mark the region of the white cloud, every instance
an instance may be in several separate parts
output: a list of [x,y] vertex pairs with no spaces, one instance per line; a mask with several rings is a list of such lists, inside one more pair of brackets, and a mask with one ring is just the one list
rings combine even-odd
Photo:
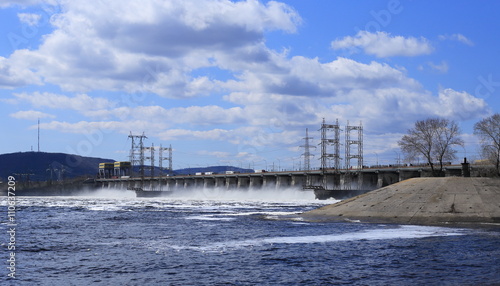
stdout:
[[95,2],[91,6],[85,0],[63,2],[61,12],[51,18],[51,24],[56,28],[53,32],[44,36],[44,41],[37,50],[16,50],[9,59],[11,65],[16,66],[22,63],[36,71],[37,76],[46,82],[58,85],[67,91],[84,92],[97,89],[133,92],[152,92],[166,97],[179,98],[208,94],[216,88],[215,83],[205,77],[193,77],[190,72],[201,67],[212,67],[219,57],[250,61],[254,61],[263,48],[264,32],[270,30],[282,30],[288,32],[294,32],[301,19],[294,10],[285,4],[272,1],[265,4],[255,0],[233,2],[226,0],[168,1],[146,1],[138,0]]
[[40,118],[55,118],[55,116],[51,114],[41,112],[39,111],[30,110],[26,111],[20,111],[10,114],[10,116],[17,119],[36,120]]
[[95,119],[108,120],[112,118],[123,120],[138,120],[147,118],[152,121],[160,119],[171,124],[188,124],[200,126],[211,126],[216,125],[241,123],[245,122],[245,112],[241,107],[225,108],[216,105],[200,106],[178,107],[168,109],[157,105],[152,106],[122,107],[107,109],[90,110],[83,112],[84,115]]
[[[388,87],[372,89],[350,89],[334,97],[319,97],[314,100],[304,96],[284,95],[263,92],[255,94],[243,92],[232,94],[228,98],[238,101],[243,107],[224,108],[214,105],[167,108],[160,106],[123,107],[78,111],[87,117],[100,117],[102,121],[81,121],[76,123],[56,121],[42,124],[42,128],[56,130],[69,133],[87,133],[94,129],[113,130],[126,135],[131,129],[135,132],[143,132],[166,141],[179,140],[215,140],[255,149],[259,146],[281,146],[289,144],[296,145],[303,132],[304,126],[316,126],[322,117],[332,122],[337,117],[343,122],[347,121],[356,122],[363,121],[366,129],[372,132],[399,132],[408,128],[410,124],[416,120],[432,116],[441,116],[454,119],[472,119],[489,111],[485,101],[464,92],[457,92],[451,89],[440,90],[437,96],[427,91],[415,90],[405,87]],[[76,110],[82,105],[66,104]],[[49,102],[43,106],[57,107]]]
[[27,7],[40,4],[45,4],[54,5],[60,0],[5,0],[0,3],[0,8],[4,8],[17,5],[23,7]]
[[17,103],[28,103],[36,107],[46,107],[56,109],[71,109],[79,111],[94,110],[111,107],[116,104],[104,98],[94,97],[84,94],[79,94],[73,97],[57,94],[45,92],[42,93],[38,92],[33,93],[18,93],[14,94]]
[[64,121],[53,121],[46,123],[41,123],[39,128],[49,130],[56,130],[63,133],[86,134],[99,132],[106,133],[113,131],[123,134],[136,133],[157,134],[169,127],[163,122],[144,120],[130,120],[128,121],[81,121],[73,123]]
[[473,46],[474,44],[472,41],[463,35],[458,33],[459,34],[445,35],[440,35],[439,38],[441,40],[449,40],[456,41],[460,42],[469,46]]
[[159,138],[166,141],[179,140],[218,140],[223,141],[227,139],[227,135],[232,131],[228,130],[220,129],[215,129],[203,131],[192,130],[180,129],[170,129],[160,133]]
[[428,64],[432,69],[441,73],[446,73],[448,71],[449,67],[447,63],[448,62],[443,61],[439,64],[435,64],[431,62],[428,63]]
[[0,88],[5,88],[10,89],[33,84],[38,85],[42,83],[39,77],[29,68],[27,64],[23,62],[11,61],[3,57],[0,57]]
[[196,152],[200,155],[212,156],[218,158],[228,158],[232,156],[232,154],[228,152],[218,151],[207,151],[203,150],[203,151]]
[[36,26],[39,22],[41,18],[41,15],[32,13],[18,13],[18,17],[21,23],[27,24],[29,26]]
[[427,67],[436,72],[441,73],[447,73],[449,69],[448,63],[445,61],[441,61],[441,63],[437,64],[429,61],[424,65],[420,65],[418,68],[419,70],[424,71]]
[[466,120],[474,118],[479,117],[484,114],[488,113],[489,109],[486,103],[483,99],[475,97],[471,95],[466,92],[459,92],[449,88],[439,91],[439,104],[436,108],[436,115],[444,116],[444,117],[463,120]]
[[341,49],[350,49],[358,47],[362,48],[366,54],[374,55],[380,58],[398,56],[415,56],[429,54],[433,51],[433,47],[428,40],[422,37],[420,38],[410,37],[406,38],[402,36],[393,36],[386,32],[380,32],[373,33],[365,31],[359,31],[354,37],[350,36],[335,40],[331,44],[332,48],[336,50]]
[[71,123],[63,121],[50,121],[52,122],[43,123],[39,124],[41,129],[50,130],[56,130],[63,133],[88,134],[96,131],[97,130],[116,130],[120,123],[121,122],[92,122],[82,121],[74,123]]
[[281,58],[274,61],[280,68],[266,70],[260,69],[246,71],[235,80],[229,80],[222,86],[235,92],[227,98],[231,101],[237,103],[249,103],[258,99],[261,92],[277,95],[290,95],[314,97],[333,97],[353,89],[375,89],[389,87],[402,87],[416,89],[421,87],[419,83],[405,75],[404,71],[393,68],[388,65],[375,62],[367,64],[360,63],[350,59],[342,58],[326,63],[320,63],[317,59],[313,59],[297,56],[289,60]]
[[160,133],[158,136],[161,140],[169,141],[182,140],[203,140],[224,142],[228,142],[237,146],[239,154],[243,152],[256,154],[268,147],[285,146],[289,144],[294,144],[297,142],[297,138],[301,138],[301,134],[296,131],[292,130],[289,131],[264,129],[261,127],[246,126],[234,129],[222,129],[218,128],[206,130],[170,129]]
[[[54,99],[61,98],[60,104],[54,104],[54,101],[49,100],[40,105],[35,96],[31,98],[18,97],[17,101],[25,99],[30,100],[32,105],[41,107],[60,108],[65,105],[69,108],[77,111],[87,117],[101,120],[99,121],[82,121],[74,123],[69,122],[53,121],[49,123],[45,123],[41,128],[55,130],[66,133],[87,133],[91,130],[96,129],[113,130],[122,133],[128,133],[130,129],[139,132],[146,131],[150,134],[158,134],[176,125],[189,125],[197,127],[206,126],[217,126],[225,124],[233,124],[237,123],[241,124],[245,119],[245,112],[239,107],[225,109],[221,107],[212,105],[208,106],[198,106],[182,107],[167,109],[160,106],[149,106],[123,107],[104,109],[85,109],[88,105],[85,100],[77,101],[77,97],[73,98],[57,95]],[[223,140],[223,129],[219,129],[206,131],[196,131],[189,133],[178,132],[174,129],[167,132],[171,137],[173,133],[177,137],[185,136],[190,138],[207,139],[215,140],[218,138]]]

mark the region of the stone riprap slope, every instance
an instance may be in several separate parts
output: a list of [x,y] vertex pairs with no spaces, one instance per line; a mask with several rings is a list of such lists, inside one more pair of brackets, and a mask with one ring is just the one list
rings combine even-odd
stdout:
[[346,200],[301,214],[303,218],[309,221],[342,221],[359,220],[363,222],[398,223],[407,224],[426,224],[430,225],[452,223],[485,223],[500,224],[500,178],[475,178],[447,177],[445,178],[415,178],[407,180]]

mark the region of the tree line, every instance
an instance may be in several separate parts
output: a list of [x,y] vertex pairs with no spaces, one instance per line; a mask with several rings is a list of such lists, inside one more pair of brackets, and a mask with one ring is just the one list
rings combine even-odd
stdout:
[[[425,159],[430,166],[434,176],[443,176],[443,162],[451,161],[456,158],[457,151],[453,147],[460,146],[464,147],[464,141],[460,137],[461,131],[456,121],[439,118],[430,118],[425,120],[417,121],[413,127],[406,133],[398,143],[407,160],[413,160],[421,156]],[[495,175],[500,176],[500,114],[498,113],[484,119],[474,124],[474,134],[480,139],[481,153],[483,157],[491,162],[495,167]]]

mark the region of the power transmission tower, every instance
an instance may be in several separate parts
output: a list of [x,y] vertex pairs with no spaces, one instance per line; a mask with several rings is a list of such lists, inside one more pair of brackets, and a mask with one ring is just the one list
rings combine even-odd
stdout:
[[[334,158],[334,167],[337,172],[340,168],[340,161],[341,159],[339,149],[340,151],[340,142],[339,138],[340,134],[340,129],[337,118],[336,124],[326,124],[324,118],[321,127],[321,169],[325,170],[329,167],[328,160]],[[334,145],[334,153],[328,153],[327,145]],[[327,138],[327,132],[334,130],[334,138]]]
[[[310,147],[309,140],[312,139],[313,139],[313,137],[309,137],[308,134],[308,130],[306,127],[306,137],[302,139],[306,140],[305,141],[305,144],[299,147],[303,147],[305,150],[306,151],[302,154],[304,157],[304,170],[308,171],[311,169],[310,164],[310,157],[313,156],[310,152],[311,145]],[[313,146],[311,147],[316,148],[317,147]]]
[[[321,127],[321,168],[323,175],[323,188],[328,189],[328,183],[327,177],[325,173],[328,168],[331,168],[331,164],[329,164],[329,160],[333,159],[334,165],[335,173],[340,173],[340,162],[342,158],[340,156],[340,133],[341,129],[337,119],[335,124],[326,124],[324,118]],[[328,131],[333,131],[334,138],[328,138],[329,136],[327,134]],[[330,146],[333,145],[333,153],[328,152],[328,146]],[[335,180],[333,185],[338,185]]]
[[341,147],[340,138],[340,131],[342,131],[338,122],[338,119],[336,119],[336,123],[332,127],[332,128],[334,132],[334,139],[332,143],[334,144],[334,151],[333,155],[335,172],[340,172],[341,166],[341,162],[339,162],[343,159],[340,157],[340,145]]
[[[168,171],[168,175],[172,175],[172,149],[171,145],[168,147],[163,147],[160,143],[159,152],[159,159],[160,179],[160,189],[161,191],[163,187],[162,178],[163,180],[164,170],[167,169]],[[169,163],[168,168],[164,168],[163,165],[163,161],[164,161],[168,159]],[[166,151],[168,152],[168,156],[166,158],[164,154],[165,150]]]
[[127,138],[131,138],[130,160],[132,167],[132,172],[134,172],[134,167],[139,167],[139,170],[141,178],[144,178],[144,150],[143,152],[144,144],[144,139],[148,138],[144,135],[144,131],[142,135],[133,135],[131,131],[129,137]]
[[[346,165],[346,169],[350,169],[353,167],[351,164],[351,159],[357,159],[357,166],[354,166],[356,170],[361,170],[363,166],[363,128],[361,122],[359,126],[350,126],[348,121],[345,129],[346,133],[345,138],[345,151]],[[351,140],[350,135],[353,130],[358,132],[357,140]],[[350,147],[352,145],[357,145],[357,152],[353,154]]]
[[[172,172],[172,149],[171,145],[168,147],[162,147],[162,145],[160,145],[159,152],[159,167],[163,175],[163,171],[166,169],[168,170],[168,171],[169,176]],[[163,161],[165,161],[165,160],[169,161],[168,169],[163,167]],[[165,158],[164,152],[166,151],[169,153],[168,154]]]
[[[358,126],[350,126],[348,121],[345,130],[345,155],[346,165],[345,167],[347,171],[345,177],[345,181],[344,186],[345,184],[346,189],[350,189],[352,185],[351,169],[355,169],[358,173],[363,167],[363,130],[362,123]],[[357,140],[351,140],[350,134],[353,130],[358,132]],[[357,151],[353,154],[351,151],[351,145],[357,145]],[[357,166],[351,166],[351,159],[357,159]]]
[[155,160],[155,149],[154,144],[153,142],[151,147],[143,147],[143,154],[147,152],[149,152],[149,156],[144,156],[144,160],[146,161],[146,160],[150,162],[150,166],[148,168],[150,172],[149,173],[150,177],[154,177],[155,165],[154,166]]

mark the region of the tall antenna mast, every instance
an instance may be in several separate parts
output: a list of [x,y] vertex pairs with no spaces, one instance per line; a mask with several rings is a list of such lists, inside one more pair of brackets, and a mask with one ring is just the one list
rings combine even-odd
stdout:
[[38,152],[40,152],[40,120],[38,117]]

